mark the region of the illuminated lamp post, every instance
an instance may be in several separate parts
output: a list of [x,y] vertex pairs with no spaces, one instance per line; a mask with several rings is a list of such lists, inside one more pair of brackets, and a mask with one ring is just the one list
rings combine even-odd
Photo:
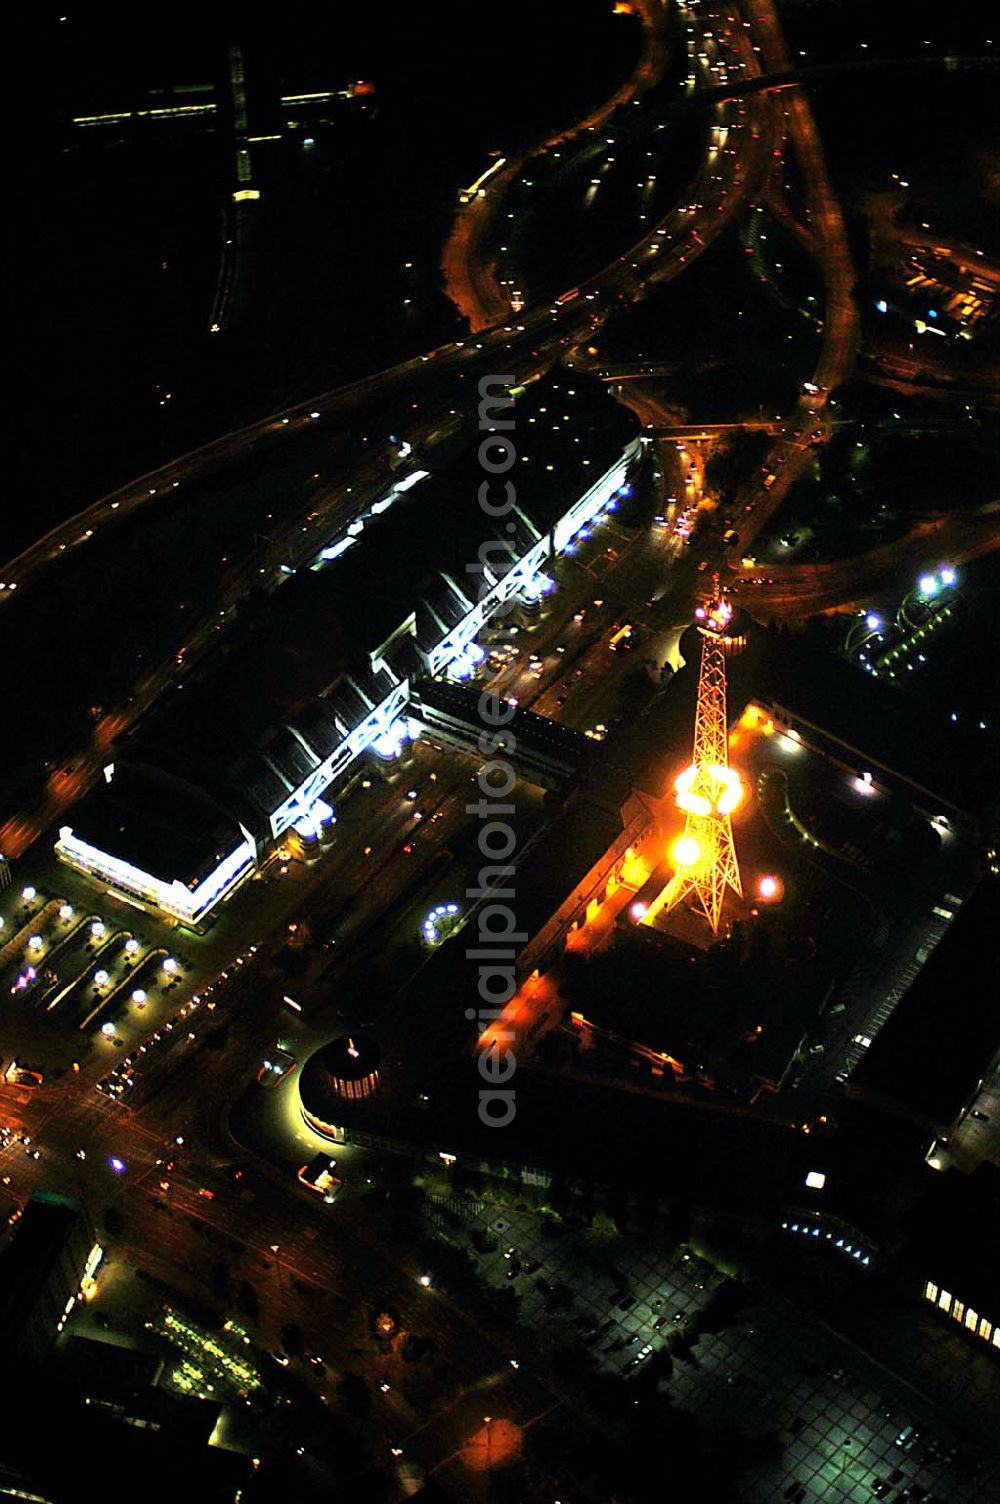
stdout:
[[938,600],[949,592],[955,590],[958,580],[957,570],[951,565],[942,565],[936,570],[922,574],[916,584],[906,595],[900,605],[897,615],[897,625],[912,629],[920,624],[911,616],[914,606],[925,615],[934,609]]
[[846,655],[859,651],[882,631],[884,623],[882,619],[877,613],[870,611],[863,611],[850,627],[845,638],[843,650]]
[[742,888],[730,817],[741,801],[744,792],[738,772],[728,765],[725,646],[732,609],[719,590],[719,576],[713,576],[713,599],[695,613],[702,644],[692,763],[675,781],[676,803],[685,813],[684,833],[673,849],[677,870],[674,878],[644,918],[648,924],[659,908],[668,912],[690,898],[716,935],[727,890],[742,899]]
[[390,1341],[397,1331],[398,1323],[393,1314],[387,1311],[382,1311],[376,1316],[375,1327],[377,1336],[384,1341]]

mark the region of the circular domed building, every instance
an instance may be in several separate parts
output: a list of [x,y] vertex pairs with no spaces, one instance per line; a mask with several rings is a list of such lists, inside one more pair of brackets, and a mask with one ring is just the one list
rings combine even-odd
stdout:
[[353,1034],[339,1037],[316,1051],[303,1066],[299,1083],[301,1107],[304,1120],[319,1135],[341,1141],[343,1136],[341,1109],[345,1103],[358,1103],[374,1095],[380,1087],[381,1050],[376,1040],[368,1034]]

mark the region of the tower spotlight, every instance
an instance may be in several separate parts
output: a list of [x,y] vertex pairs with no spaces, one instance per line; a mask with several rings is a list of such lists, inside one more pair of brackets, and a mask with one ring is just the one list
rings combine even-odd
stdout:
[[880,616],[875,613],[868,613],[865,618],[865,624],[868,630],[873,632],[878,630],[882,624]]
[[934,596],[938,592],[939,586],[939,581],[937,576],[932,574],[925,574],[920,577],[918,584],[922,595],[929,598]]
[[694,865],[698,862],[700,855],[699,843],[692,837],[686,836],[680,838],[674,845],[672,854],[675,862],[679,867],[689,867]]
[[941,566],[939,573],[940,580],[943,585],[948,587],[953,586],[956,582],[957,577],[956,570],[951,565]]

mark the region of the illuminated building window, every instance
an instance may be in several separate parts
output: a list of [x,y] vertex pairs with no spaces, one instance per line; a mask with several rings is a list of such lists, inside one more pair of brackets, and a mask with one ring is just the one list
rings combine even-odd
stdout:
[[1000,1324],[994,1327],[992,1335],[992,1344],[1000,1350]]
[[953,1303],[950,1314],[955,1321],[961,1323],[964,1317],[965,1309],[964,1303],[956,1298]]
[[979,1322],[978,1336],[985,1341],[989,1341],[993,1331],[992,1323],[984,1317]]
[[965,1326],[968,1330],[975,1331],[977,1327],[979,1319],[978,1312],[971,1308],[967,1308],[965,1316]]
[[949,1310],[952,1298],[950,1292],[942,1290],[939,1297],[938,1302],[939,1308],[946,1312]]
[[924,1295],[927,1300],[936,1304],[939,1294],[939,1286],[928,1280],[925,1284]]

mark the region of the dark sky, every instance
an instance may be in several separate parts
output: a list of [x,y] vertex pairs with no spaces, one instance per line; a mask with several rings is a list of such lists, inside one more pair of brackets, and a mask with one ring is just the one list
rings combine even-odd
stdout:
[[[491,147],[509,148],[605,97],[629,71],[639,33],[635,21],[612,17],[605,0],[514,1],[498,11],[456,3],[376,8],[359,5],[286,6],[263,13],[250,6],[70,9],[30,15],[11,87],[21,122],[14,201],[17,265],[11,342],[20,374],[7,472],[10,487],[34,513],[17,524],[28,536],[131,477],[229,427],[459,333],[435,283],[437,259],[458,185],[481,172]],[[222,212],[231,188],[234,149],[224,131],[189,123],[138,127],[129,134],[72,127],[72,116],[149,105],[148,90],[215,81],[226,94],[228,47],[236,41],[245,51],[252,132],[283,126],[280,93],[339,88],[361,77],[375,82],[373,115],[344,105],[307,161],[294,143],[255,149],[254,174],[264,193],[248,268],[246,316],[224,344],[206,338],[220,255]],[[415,289],[401,286],[401,262],[409,258],[419,267]],[[402,297],[412,293],[413,313],[403,328]]]

